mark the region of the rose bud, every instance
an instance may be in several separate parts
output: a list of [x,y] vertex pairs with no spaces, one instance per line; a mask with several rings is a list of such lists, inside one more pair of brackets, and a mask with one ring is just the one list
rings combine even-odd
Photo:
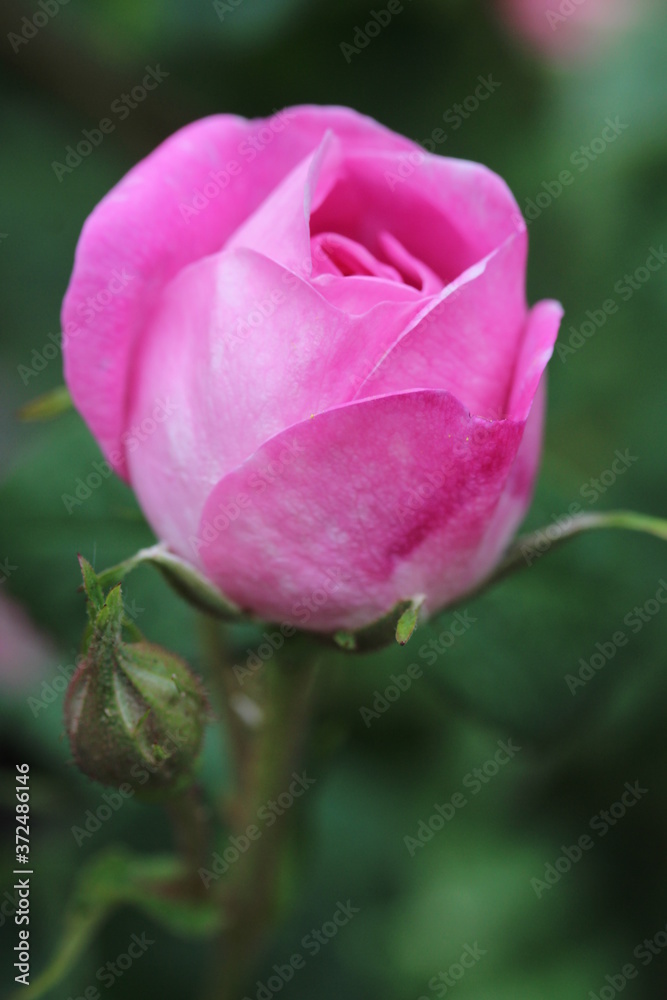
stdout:
[[201,684],[182,660],[158,646],[145,642],[125,643],[122,638],[123,607],[120,587],[115,587],[108,595],[105,602],[94,615],[92,632],[85,658],[72,677],[65,698],[65,723],[73,756],[80,770],[93,780],[117,787],[127,781],[139,793],[173,793],[192,781],[192,770],[201,746],[207,711],[206,699]]
[[114,470],[130,484],[158,538],[204,573],[231,602],[256,616],[318,631],[357,630],[383,617],[402,601],[421,602],[423,616],[434,613],[473,587],[494,568],[528,508],[540,454],[543,417],[543,375],[563,313],[557,302],[545,301],[528,310],[525,297],[527,230],[515,201],[502,179],[481,165],[440,157],[345,107],[297,107],[260,121],[220,114],[185,126],[129,172],[94,210],[83,229],[63,310],[65,373],[72,396]]

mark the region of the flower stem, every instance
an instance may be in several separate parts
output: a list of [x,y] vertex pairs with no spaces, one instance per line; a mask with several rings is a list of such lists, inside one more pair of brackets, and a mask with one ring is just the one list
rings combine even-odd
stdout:
[[276,910],[282,848],[290,816],[279,814],[271,824],[263,823],[257,812],[288,790],[309,720],[316,669],[312,648],[302,651],[297,640],[292,640],[291,655],[285,650],[275,653],[241,688],[222,649],[218,665],[220,693],[222,697],[227,738],[231,745],[235,774],[235,788],[227,813],[231,836],[245,837],[248,844],[228,872],[221,898],[225,911],[225,929],[220,946],[220,963],[215,1000],[237,1000],[243,993],[246,978],[258,956]]
[[165,802],[165,808],[170,817],[178,850],[183,860],[186,873],[184,883],[189,895],[200,897],[203,891],[203,884],[198,874],[198,870],[208,859],[210,848],[210,833],[209,812],[203,800],[200,787],[193,785]]
[[547,529],[541,529],[521,536],[510,546],[503,559],[491,574],[472,590],[461,597],[460,602],[476,596],[520,569],[531,565],[532,559],[545,551],[545,537],[547,541],[547,549],[552,549],[584,532],[601,529],[623,529],[646,533],[667,541],[667,520],[631,511],[618,510],[598,513],[587,513],[574,516],[562,524],[550,524]]

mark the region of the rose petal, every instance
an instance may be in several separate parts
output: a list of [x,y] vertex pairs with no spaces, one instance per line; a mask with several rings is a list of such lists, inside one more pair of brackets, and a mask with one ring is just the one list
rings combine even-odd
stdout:
[[126,443],[132,482],[156,534],[173,544],[195,534],[205,498],[220,478],[247,459],[264,441],[293,424],[349,400],[385,350],[422,307],[418,301],[381,304],[362,316],[351,317],[333,307],[310,284],[254,251],[242,249],[206,257],[182,271],[166,289],[142,345]]
[[517,421],[488,422],[469,416],[460,402],[447,392],[421,391],[363,401],[327,412],[291,428],[264,444],[254,456],[219,482],[205,504],[197,542],[205,570],[219,587],[239,604],[268,619],[288,621],[310,629],[356,628],[375,620],[400,600],[425,594],[427,610],[434,610],[465,590],[489,570],[516,519],[514,510],[506,532],[498,524],[494,541],[482,558],[477,556],[512,469],[525,425]]
[[552,300],[543,300],[535,305],[530,312],[527,320],[507,408],[507,412],[513,419],[522,420],[526,418],[539,383],[547,364],[551,357],[564,310],[559,302]]
[[[502,245],[519,227],[520,211],[503,179],[479,164],[419,152],[399,153],[389,151],[357,153],[345,150],[338,179],[311,217],[311,235],[331,230],[354,239],[382,260],[381,234],[388,230],[410,255],[421,261],[446,285]],[[403,167],[408,167],[403,178],[400,174]]]
[[305,277],[312,273],[310,226],[311,208],[317,208],[335,182],[341,155],[340,144],[331,131],[325,134],[317,148],[291,171],[256,210],[238,228],[227,243],[225,249],[247,248],[253,249]]
[[541,455],[546,397],[546,376],[539,384],[526,421],[522,440],[499,502],[487,526],[484,538],[475,555],[471,569],[476,581],[486,576],[495,565],[522,522],[530,505]]
[[524,291],[527,244],[525,234],[515,233],[482,263],[474,266],[436,297],[410,328],[402,333],[397,343],[383,359],[358,394],[360,398],[418,388],[447,389],[460,399],[473,414],[489,418],[500,418],[504,416],[524,329],[527,310]]
[[[347,148],[409,150],[415,145],[373,121],[346,108],[292,107],[269,119],[246,120],[227,114],[199,120],[180,130],[133,168],[95,208],[85,225],[76,251],[75,266],[62,311],[66,379],[74,400],[116,471],[127,477],[126,451],[121,439],[126,427],[129,406],[130,368],[137,343],[166,284],[186,265],[220,249],[228,238],[296,165],[315,150],[329,129],[342,139]],[[230,163],[236,163],[237,174],[230,174]]]

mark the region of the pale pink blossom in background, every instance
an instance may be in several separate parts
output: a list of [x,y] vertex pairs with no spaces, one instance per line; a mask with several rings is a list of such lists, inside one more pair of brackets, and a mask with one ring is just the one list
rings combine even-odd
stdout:
[[39,679],[53,659],[55,651],[51,643],[34,625],[22,607],[16,602],[4,593],[0,591],[0,688],[19,691],[27,689],[35,680]]
[[557,60],[575,57],[585,57],[616,37],[641,17],[647,8],[648,0],[497,0],[501,15],[508,29],[542,54]]

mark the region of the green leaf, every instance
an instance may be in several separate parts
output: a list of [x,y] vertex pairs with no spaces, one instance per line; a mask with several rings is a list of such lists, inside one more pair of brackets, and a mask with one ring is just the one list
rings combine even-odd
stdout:
[[47,421],[56,418],[73,407],[72,400],[67,387],[63,385],[45,393],[24,405],[19,411],[18,415],[20,420],[27,422]]
[[134,856],[121,850],[114,849],[93,860],[82,872],[64,919],[64,929],[60,943],[49,965],[27,988],[16,991],[12,1000],[36,1000],[58,984],[73,967],[93,938],[103,920],[118,906],[128,904],[138,907],[173,933],[184,936],[210,936],[220,931],[223,920],[211,894],[194,896],[188,889],[184,865],[177,857],[169,855],[146,857]]

